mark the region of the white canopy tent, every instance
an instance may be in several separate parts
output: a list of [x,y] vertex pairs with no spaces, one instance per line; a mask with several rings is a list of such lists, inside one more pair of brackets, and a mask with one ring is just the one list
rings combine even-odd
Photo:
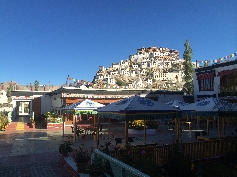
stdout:
[[186,103],[182,101],[177,100],[173,100],[175,101],[171,101],[164,104],[166,104],[173,107],[180,108],[182,109],[183,107],[189,105],[189,103]]
[[[151,100],[150,99],[138,96],[133,96],[110,104],[98,109],[98,115],[99,119],[102,118],[108,118],[125,121],[125,142],[127,145],[128,141],[128,121],[139,120],[156,120],[170,118],[178,118],[178,120],[181,116],[182,110],[180,109],[174,108],[170,106],[163,103]],[[179,142],[180,140],[180,133],[182,132],[177,132],[177,138]],[[144,138],[146,137],[146,131],[144,131]],[[145,130],[146,125],[145,127],[144,125],[144,130]]]
[[227,111],[232,111],[237,110],[237,108],[236,104],[233,104],[218,98],[208,98],[206,99],[185,105],[182,108],[183,110],[188,111],[193,111],[210,112]]
[[97,109],[102,107],[106,105],[100,104],[102,103],[95,102],[91,100],[87,99],[85,99],[83,100],[67,106],[63,108],[62,107],[62,111],[74,111],[78,112],[83,111],[92,111],[97,110]]
[[[209,98],[193,103],[192,103],[182,107],[183,111],[183,115],[187,115],[196,116],[197,120],[197,125],[199,130],[199,116],[202,116],[206,117],[207,121],[207,134],[209,131],[209,120],[210,122],[209,117],[214,117],[214,121],[216,121],[216,118],[217,116],[218,128],[219,139],[220,137],[220,122],[219,118],[221,114],[223,117],[230,116],[236,114],[237,109],[237,105],[223,100],[218,98]],[[223,133],[224,131],[224,119],[222,119],[223,123]]]
[[[67,106],[61,109],[63,113],[66,113],[73,114],[74,121],[74,127],[76,127],[76,117],[74,115],[79,114],[85,113],[94,114],[94,115],[97,114],[97,109],[102,107],[106,105],[104,105],[94,101],[87,99],[85,99],[83,100]],[[65,118],[64,116],[63,123],[63,136],[64,134],[64,126]],[[74,131],[74,139],[76,139],[76,131]],[[95,116],[94,119],[95,121]]]

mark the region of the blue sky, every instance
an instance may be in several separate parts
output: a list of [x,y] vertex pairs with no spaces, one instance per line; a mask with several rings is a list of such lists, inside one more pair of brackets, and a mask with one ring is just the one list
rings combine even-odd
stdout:
[[68,75],[73,78],[92,81],[94,76],[98,70],[99,66],[109,67],[114,62],[119,62],[127,59],[130,55],[135,54],[138,48],[153,46],[162,47],[179,50],[181,59],[183,55],[185,39],[188,39],[193,51],[193,61],[198,60],[213,60],[237,52],[237,25],[236,21],[237,17],[237,0],[201,0],[197,1],[191,0],[152,0],[148,1],[138,0],[120,0],[116,1],[110,0],[46,0],[42,1],[36,0],[0,0],[0,82],[10,81],[14,81],[19,84],[28,85],[36,80],[43,84],[61,85],[65,83]]

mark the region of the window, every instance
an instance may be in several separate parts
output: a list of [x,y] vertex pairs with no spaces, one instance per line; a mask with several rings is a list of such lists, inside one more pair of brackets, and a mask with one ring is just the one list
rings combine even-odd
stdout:
[[207,78],[205,79],[201,79],[197,82],[199,82],[199,91],[214,91],[214,78]]
[[197,75],[199,88],[199,91],[214,91],[214,72],[210,73],[201,74]]

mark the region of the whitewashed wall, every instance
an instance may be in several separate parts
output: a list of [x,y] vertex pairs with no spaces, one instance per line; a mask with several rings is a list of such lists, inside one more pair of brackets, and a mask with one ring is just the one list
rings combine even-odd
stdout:
[[0,104],[3,103],[8,103],[8,100],[6,95],[6,91],[2,90],[0,92]]
[[199,87],[197,77],[195,71],[193,75],[194,87],[194,101],[197,101],[197,95],[211,95],[216,94],[218,98],[219,88],[218,88],[220,84],[220,78],[218,75],[217,77],[218,73],[219,72],[225,70],[231,70],[237,68],[237,64],[235,64],[231,65],[222,67],[215,68],[212,70],[215,70],[216,77],[214,77],[214,91],[199,91]]
[[41,98],[41,112],[43,115],[46,111],[47,112],[51,110],[52,101],[50,96],[48,95],[43,95]]

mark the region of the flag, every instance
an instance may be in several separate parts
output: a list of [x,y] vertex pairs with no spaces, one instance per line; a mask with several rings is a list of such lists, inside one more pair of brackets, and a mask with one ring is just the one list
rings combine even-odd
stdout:
[[236,51],[235,56],[237,56],[237,52]]
[[68,80],[72,80],[71,79],[68,74]]
[[234,54],[231,54],[231,57],[234,57]]

